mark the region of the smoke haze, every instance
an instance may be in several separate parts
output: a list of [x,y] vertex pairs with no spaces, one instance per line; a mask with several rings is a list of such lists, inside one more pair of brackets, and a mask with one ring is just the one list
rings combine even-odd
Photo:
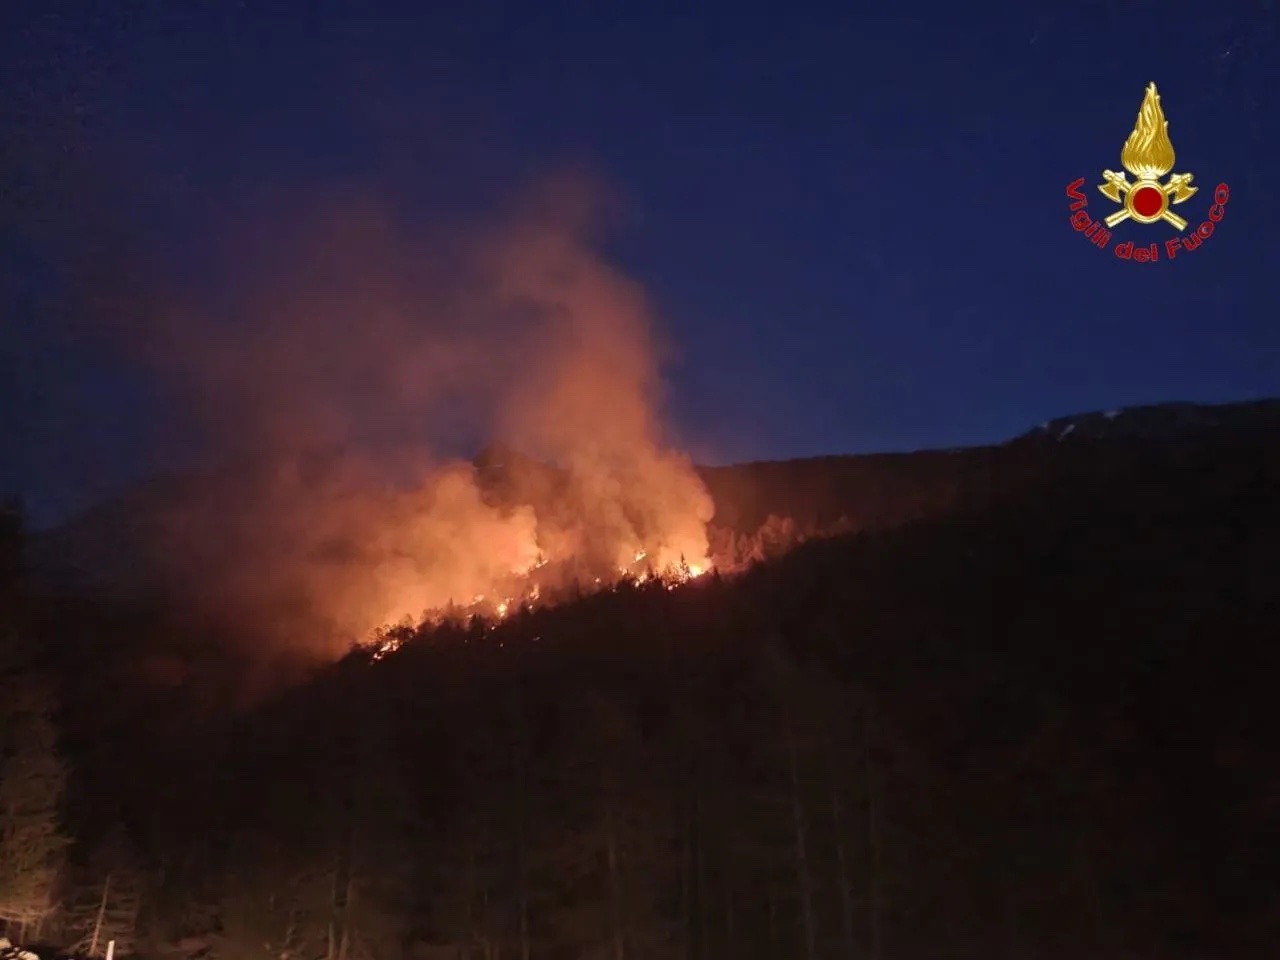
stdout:
[[[171,304],[152,321],[129,324],[128,340],[194,412],[210,448],[249,466],[196,486],[163,511],[153,540],[168,578],[205,609],[297,651],[330,655],[383,624],[494,593],[546,562],[576,576],[611,576],[641,559],[654,567],[706,564],[711,500],[687,458],[662,444],[660,384],[649,309],[642,290],[604,262],[591,240],[599,223],[600,193],[584,181],[568,178],[543,185],[507,214],[483,225],[409,230],[387,206],[363,196],[332,197],[295,215],[256,217],[235,239],[230,275],[214,285],[237,293]],[[473,465],[441,455],[468,437],[491,437],[561,468],[554,492],[515,476],[526,497],[501,503],[479,486]]]

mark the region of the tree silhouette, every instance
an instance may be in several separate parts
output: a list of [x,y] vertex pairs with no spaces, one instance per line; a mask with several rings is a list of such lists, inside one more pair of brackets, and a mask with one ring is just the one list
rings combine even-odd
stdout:
[[85,867],[72,872],[73,878],[66,895],[62,925],[77,955],[92,958],[105,957],[109,944],[114,943],[113,955],[127,957],[139,951],[139,921],[147,888],[147,875],[137,851],[120,825],[116,824],[94,848]]
[[26,672],[4,674],[0,686],[0,918],[11,938],[21,942],[40,933],[41,926],[53,908],[57,879],[69,843],[60,826],[59,811],[68,771],[58,751],[58,731],[54,721],[54,699],[47,683]]

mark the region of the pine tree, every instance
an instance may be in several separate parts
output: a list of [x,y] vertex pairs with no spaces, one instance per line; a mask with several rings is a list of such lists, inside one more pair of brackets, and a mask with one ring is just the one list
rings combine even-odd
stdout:
[[41,924],[52,910],[55,885],[68,842],[60,829],[59,808],[66,782],[67,771],[58,751],[58,733],[54,718],[54,703],[48,688],[29,674],[6,671],[0,666],[0,919],[10,937],[19,941],[38,934]]
[[134,848],[121,828],[116,825],[94,850],[88,865],[80,871],[68,897],[65,925],[68,933],[78,938],[74,951],[77,955],[92,958],[106,956],[108,944],[115,941],[114,955],[124,957],[137,953],[138,922],[143,900],[145,873]]
[[329,934],[329,907],[332,894],[332,875],[321,857],[303,858],[263,840],[256,843],[245,837],[232,853],[233,865],[226,875],[226,889],[220,903],[216,937],[211,938],[213,956],[249,960],[291,960],[298,957],[326,956]]
[[681,822],[670,807],[670,793],[644,775],[653,768],[654,758],[646,749],[635,717],[618,701],[592,691],[585,698],[585,711],[575,719],[577,731],[568,744],[557,774],[563,794],[562,821],[552,827],[556,841],[543,851],[543,867],[561,887],[557,906],[550,911],[550,920],[559,938],[582,957],[621,960],[672,954],[679,931],[679,905],[672,893],[679,890]]

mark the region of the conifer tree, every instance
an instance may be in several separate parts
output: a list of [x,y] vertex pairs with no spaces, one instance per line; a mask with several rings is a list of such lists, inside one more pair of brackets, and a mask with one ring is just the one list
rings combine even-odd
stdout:
[[10,938],[20,942],[39,934],[40,925],[52,910],[55,885],[68,842],[61,830],[58,813],[68,773],[58,751],[58,733],[54,718],[54,699],[47,686],[29,675],[10,670],[0,663],[0,917]]
[[79,872],[67,902],[66,928],[78,939],[75,950],[77,955],[92,958],[106,956],[108,944],[114,941],[114,955],[124,957],[137,953],[138,923],[144,893],[145,873],[134,848],[121,828],[117,824],[95,848],[87,866]]

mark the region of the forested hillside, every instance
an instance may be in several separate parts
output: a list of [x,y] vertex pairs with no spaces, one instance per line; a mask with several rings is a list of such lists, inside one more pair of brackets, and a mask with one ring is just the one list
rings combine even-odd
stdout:
[[5,878],[62,907],[41,920],[41,939],[63,948],[108,934],[137,955],[234,958],[415,957],[805,958],[1262,956],[1280,929],[1274,886],[1280,843],[1280,784],[1271,760],[1280,623],[1280,455],[1270,433],[1202,437],[1185,443],[1054,442],[1009,453],[934,455],[915,461],[923,477],[943,457],[1019,457],[1018,476],[972,467],[970,489],[1002,491],[910,521],[808,542],[735,578],[708,576],[678,589],[632,584],[488,625],[478,622],[408,631],[402,648],[376,663],[358,652],[305,682],[238,701],[244,678],[214,645],[173,676],[153,667],[166,643],[202,649],[171,617],[149,622],[133,611],[33,600],[10,578],[5,609],[27,667],[5,675],[7,705],[18,690],[63,732],[59,741],[8,734],[2,783],[17,763],[67,771],[57,806],[44,803],[42,866],[13,855],[18,821],[5,812]]

